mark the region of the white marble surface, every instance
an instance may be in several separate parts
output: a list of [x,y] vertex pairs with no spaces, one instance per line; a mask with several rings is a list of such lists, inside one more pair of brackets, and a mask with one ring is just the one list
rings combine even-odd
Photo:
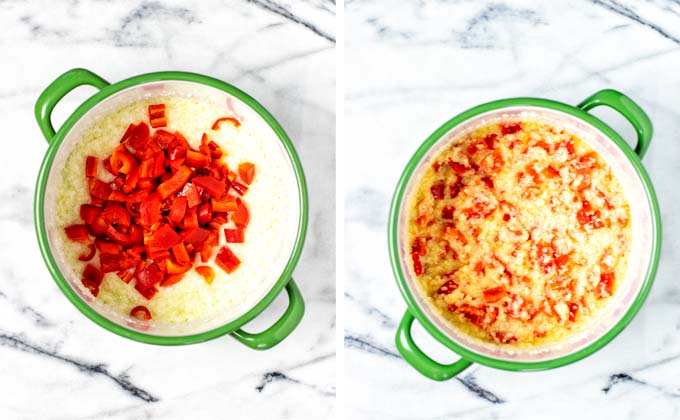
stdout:
[[[346,226],[345,345],[347,419],[605,419],[680,419],[680,284],[677,280],[680,226],[672,214],[679,202],[680,148],[678,122],[680,118],[680,5],[674,1],[659,0],[643,1],[434,1],[403,2],[395,1],[348,1],[346,5],[345,147],[348,163],[344,184]],[[395,329],[406,307],[391,273],[386,246],[386,223],[389,201],[401,171],[418,145],[441,123],[471,106],[495,99],[517,96],[540,96],[574,104],[603,87],[623,90],[648,111],[657,131],[644,162],[657,189],[664,223],[663,250],[656,282],[645,305],[629,327],[608,346],[585,360],[556,370],[531,373],[513,373],[475,365],[455,379],[441,384],[425,379],[399,357],[393,344]],[[456,357],[416,326],[415,340],[439,361],[452,362]],[[615,113],[598,109],[594,112],[630,139],[634,131]]]
[[[187,419],[244,418],[305,419],[332,417],[335,410],[335,367],[334,196],[335,74],[334,37],[335,6],[333,0],[279,1],[262,0],[200,1],[8,1],[0,1],[0,119],[3,129],[4,152],[0,153],[0,419]],[[249,350],[228,336],[198,345],[169,348],[144,345],[118,337],[84,318],[60,293],[44,265],[36,243],[32,217],[32,198],[38,169],[47,146],[33,118],[33,106],[42,89],[57,76],[72,67],[85,67],[113,82],[141,73],[162,70],[197,71],[232,83],[259,99],[281,123],[296,145],[310,184],[311,220],[305,250],[294,274],[307,303],[307,312],[299,328],[279,346],[263,353]],[[54,114],[57,125],[94,90],[84,88],[67,97]],[[247,327],[254,331],[269,325],[282,313],[287,298],[279,297],[269,309]]]

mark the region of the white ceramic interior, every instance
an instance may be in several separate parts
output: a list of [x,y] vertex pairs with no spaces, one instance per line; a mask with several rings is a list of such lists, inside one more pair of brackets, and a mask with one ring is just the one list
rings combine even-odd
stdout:
[[[576,352],[592,343],[605,334],[621,319],[639,292],[652,256],[653,229],[649,201],[641,180],[629,160],[614,142],[592,125],[572,115],[548,108],[526,106],[503,108],[478,115],[454,127],[436,143],[420,161],[406,188],[399,212],[398,242],[400,259],[409,289],[428,318],[453,341],[476,353],[497,359],[518,362],[535,362],[554,359]],[[488,124],[517,119],[545,122],[573,133],[589,144],[611,167],[619,181],[630,205],[632,228],[632,247],[626,276],[611,303],[600,316],[581,332],[576,334],[566,341],[531,349],[511,349],[474,339],[455,328],[450,322],[443,318],[421,290],[409,261],[407,207],[413,192],[426,169],[443,150],[469,133]]]
[[[286,150],[274,131],[259,114],[239,99],[221,90],[199,83],[183,81],[163,81],[137,85],[115,93],[93,107],[75,124],[65,137],[56,154],[48,175],[44,204],[45,224],[50,248],[60,270],[73,290],[94,310],[111,321],[124,327],[153,335],[164,336],[180,336],[198,334],[224,325],[240,317],[262,300],[278,280],[294,248],[298,225],[294,221],[287,227],[286,236],[279,238],[271,238],[279,245],[265,278],[252,280],[262,282],[266,286],[259,288],[262,292],[257,296],[250,296],[237,307],[231,307],[225,313],[181,324],[160,323],[155,321],[145,322],[121,314],[94,298],[82,285],[80,277],[65,275],[71,271],[60,249],[57,232],[60,228],[55,221],[55,205],[56,193],[66,159],[85,131],[96,122],[107,115],[125,106],[138,101],[157,97],[180,96],[208,102],[225,109],[225,116],[232,112],[239,116],[243,127],[247,127],[271,146],[271,159],[280,159],[287,173],[282,174],[286,191],[293,197],[299,196],[294,169]],[[288,210],[287,220],[299,221],[300,215],[299,200],[291,200],[292,205]]]

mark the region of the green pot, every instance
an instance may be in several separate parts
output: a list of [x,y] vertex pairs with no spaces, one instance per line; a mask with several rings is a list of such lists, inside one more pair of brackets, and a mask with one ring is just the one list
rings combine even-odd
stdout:
[[[112,84],[89,71],[82,69],[73,69],[60,76],[44,90],[38,99],[35,108],[37,122],[49,145],[38,176],[34,201],[34,218],[39,246],[48,269],[60,289],[76,308],[93,321],[111,332],[141,342],[160,345],[177,345],[201,342],[228,334],[249,347],[261,350],[270,348],[283,340],[297,327],[304,313],[304,301],[291,276],[302,250],[308,222],[308,201],[305,177],[297,154],[291,141],[275,118],[257,101],[239,89],[220,80],[197,74],[182,72],[162,72],[140,75]],[[130,97],[137,95],[140,99],[163,94],[165,88],[186,91],[199,98],[203,95],[233,101],[253,115],[260,125],[279,140],[282,155],[289,162],[298,192],[299,219],[291,222],[297,224],[291,252],[277,280],[254,306],[236,318],[216,327],[194,333],[174,334],[170,333],[154,334],[152,329],[139,328],[131,323],[113,319],[95,308],[92,301],[61,272],[50,243],[50,229],[56,228],[45,223],[47,194],[53,194],[49,176],[56,167],[52,176],[61,175],[54,163],[64,160],[66,152],[60,149],[73,130],[86,125],[130,102]],[[68,93],[81,85],[90,85],[100,90],[80,105],[58,130],[53,129],[51,115],[55,105]],[[240,328],[260,314],[284,288],[288,292],[289,302],[285,313],[270,327],[260,333],[247,333]]]
[[[440,381],[452,378],[474,363],[500,369],[515,371],[552,369],[580,360],[606,345],[627,326],[641,307],[649,292],[657,269],[661,243],[661,220],[656,196],[651,181],[641,162],[652,138],[652,124],[645,112],[629,98],[615,90],[604,90],[594,94],[576,107],[550,100],[533,98],[518,98],[495,101],[472,108],[453,118],[441,126],[419,147],[403,171],[392,200],[388,228],[388,244],[393,272],[408,307],[396,332],[396,346],[404,359],[426,377]],[[523,111],[572,126],[597,151],[611,164],[631,204],[631,214],[633,222],[633,242],[626,283],[628,289],[617,294],[606,316],[590,325],[582,338],[575,344],[567,344],[535,354],[516,354],[475,344],[441,318],[423,294],[407,268],[406,235],[405,202],[425,162],[453,139],[486,119],[511,115],[519,116]],[[451,364],[441,364],[431,359],[415,344],[411,335],[411,328],[415,319],[437,340],[460,356],[459,360]],[[623,115],[636,128],[637,144],[633,150],[619,134],[599,119],[588,113],[590,109],[603,105],[609,107]]]

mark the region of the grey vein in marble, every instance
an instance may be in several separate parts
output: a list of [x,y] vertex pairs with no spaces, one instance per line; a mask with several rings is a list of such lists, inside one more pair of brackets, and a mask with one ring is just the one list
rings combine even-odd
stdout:
[[23,352],[53,359],[75,367],[80,371],[90,375],[102,375],[114,381],[117,385],[131,396],[142,400],[146,402],[156,402],[160,400],[147,391],[133,384],[128,373],[122,373],[118,375],[111,374],[105,364],[90,363],[82,361],[62,355],[55,351],[51,351],[45,348],[29,342],[16,335],[0,331],[0,346],[8,347]]
[[246,0],[250,3],[252,3],[266,10],[276,14],[294,23],[302,26],[325,39],[334,43],[335,43],[335,38],[312,23],[299,17],[294,14],[286,7],[282,4],[271,0]]

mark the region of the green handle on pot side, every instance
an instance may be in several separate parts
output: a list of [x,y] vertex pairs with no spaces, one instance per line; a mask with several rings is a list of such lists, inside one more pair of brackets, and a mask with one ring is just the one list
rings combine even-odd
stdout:
[[285,312],[277,322],[267,329],[259,333],[249,333],[239,329],[230,333],[234,338],[247,346],[257,350],[266,350],[276,345],[285,339],[299,324],[304,314],[304,302],[301,294],[293,279],[286,284],[286,289],[289,299],[289,305]]
[[595,93],[580,103],[577,107],[587,111],[598,106],[607,106],[618,112],[626,118],[632,125],[636,131],[637,135],[637,143],[635,149],[635,153],[642,159],[650,145],[653,132],[652,124],[649,118],[639,105],[622,93],[611,89],[606,89]]
[[433,360],[423,353],[413,340],[411,333],[411,328],[415,318],[408,309],[404,315],[398,327],[396,337],[396,345],[399,352],[406,361],[423,375],[433,380],[442,381],[450,379],[454,377],[471,365],[469,361],[462,359],[452,364],[446,365],[441,364]]
[[50,143],[56,132],[51,121],[51,115],[54,108],[59,101],[67,94],[76,88],[85,85],[89,85],[99,89],[109,86],[109,83],[97,75],[87,70],[81,68],[77,68],[68,71],[57,78],[44,90],[38,99],[35,106],[35,115],[40,128],[47,141]]

